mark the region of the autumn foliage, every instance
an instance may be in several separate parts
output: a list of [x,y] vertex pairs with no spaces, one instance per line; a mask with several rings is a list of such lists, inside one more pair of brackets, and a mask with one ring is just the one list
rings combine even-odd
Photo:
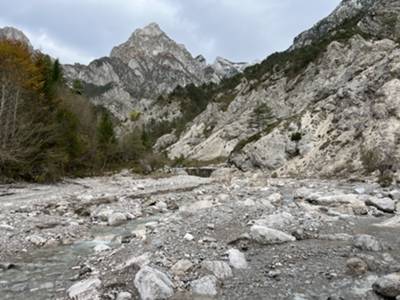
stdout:
[[[105,166],[105,162],[110,161],[109,156],[103,143],[98,142],[98,126],[104,118],[85,98],[71,91],[66,85],[63,78],[61,66],[58,61],[37,52],[32,53],[26,45],[8,41],[0,41],[0,180],[9,179],[40,181],[51,181],[69,175],[87,174]],[[114,130],[110,127],[107,134],[112,137]]]

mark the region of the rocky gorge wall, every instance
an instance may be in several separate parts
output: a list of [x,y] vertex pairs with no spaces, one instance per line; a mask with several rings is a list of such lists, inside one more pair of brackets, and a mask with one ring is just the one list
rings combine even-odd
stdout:
[[258,168],[280,175],[325,176],[365,173],[370,160],[391,160],[395,166],[399,154],[398,139],[399,116],[398,111],[400,75],[399,70],[399,59],[400,49],[398,44],[400,7],[397,1],[382,0],[378,1],[345,1],[329,16],[295,39],[295,44],[287,51],[286,56],[320,46],[321,50],[304,69],[294,75],[280,70],[274,70],[254,79],[243,78],[241,82],[235,89],[234,99],[225,110],[212,103],[193,122],[174,144],[166,149],[170,158],[181,157],[198,160],[207,161],[222,157],[243,170]]

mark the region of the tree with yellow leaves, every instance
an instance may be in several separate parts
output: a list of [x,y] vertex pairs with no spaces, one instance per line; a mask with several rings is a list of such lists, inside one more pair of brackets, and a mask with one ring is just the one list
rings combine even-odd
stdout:
[[4,40],[0,42],[0,161],[9,160],[17,161],[25,156],[24,153],[30,150],[27,141],[31,140],[32,144],[34,139],[33,116],[28,113],[27,109],[33,106],[29,102],[39,95],[43,87],[43,82],[41,73],[34,61],[34,57],[26,45],[19,43]]

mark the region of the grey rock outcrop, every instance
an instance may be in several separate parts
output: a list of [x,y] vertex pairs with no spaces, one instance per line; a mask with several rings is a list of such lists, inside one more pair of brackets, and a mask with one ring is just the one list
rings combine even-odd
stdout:
[[170,279],[167,275],[159,271],[148,266],[145,266],[136,274],[134,282],[135,286],[138,290],[142,300],[148,300],[167,299],[173,296],[174,292],[173,288],[173,284]]
[[229,249],[228,252],[229,260],[229,264],[235,269],[246,269],[248,268],[248,264],[245,256],[243,253],[236,249]]
[[132,111],[142,112],[142,122],[147,122],[151,119],[156,120],[172,120],[179,116],[179,107],[173,104],[157,103],[157,97],[171,92],[178,86],[185,86],[189,84],[199,85],[208,82],[213,82],[217,83],[223,78],[231,76],[243,70],[246,64],[235,64],[223,59],[218,59],[214,65],[208,65],[203,56],[193,57],[184,45],[176,43],[154,22],[141,29],[137,29],[126,42],[113,48],[109,57],[103,57],[92,62],[87,66],[79,64],[64,66],[65,74],[71,84],[75,80],[81,80],[86,94],[94,104],[102,106],[109,110],[120,122],[129,122],[129,116]]
[[392,199],[388,198],[380,198],[370,197],[366,202],[367,205],[373,206],[385,212],[389,213],[393,213],[395,210],[395,203]]
[[382,245],[377,239],[372,236],[363,234],[364,235],[358,235],[354,237],[353,241],[353,245],[357,248],[363,250],[369,251],[373,251],[378,252],[376,251],[381,251],[384,249]]
[[119,226],[127,222],[127,218],[125,214],[121,213],[114,213],[110,215],[109,214],[108,221],[108,225],[113,226]]
[[310,29],[302,33],[296,37],[292,48],[298,48],[306,46],[311,44],[315,40],[324,37],[341,25],[345,22],[360,17],[367,12],[376,1],[374,0],[344,0],[328,17],[322,20]]
[[[196,160],[207,161],[223,158],[244,171],[256,168],[283,176],[341,176],[355,173],[364,174],[373,162],[367,158],[373,155],[380,156],[382,161],[396,163],[400,155],[397,133],[400,128],[399,114],[400,84],[398,77],[400,73],[400,48],[398,43],[400,7],[398,1],[344,0],[333,14],[308,31],[298,37],[290,51],[294,51],[321,39],[319,54],[302,69],[290,75],[280,70],[278,66],[254,79],[243,77],[241,83],[227,92],[232,98],[227,108],[211,102],[205,111],[198,115],[181,135],[176,143],[166,149],[170,158],[184,157]],[[342,31],[350,38],[335,40],[335,34]],[[392,24],[392,30],[388,29],[388,23]]]
[[100,300],[100,294],[99,290],[101,286],[101,281],[97,278],[92,278],[77,283],[70,287],[67,292],[70,300]]
[[201,265],[202,267],[208,271],[212,272],[217,278],[222,280],[228,278],[232,276],[232,271],[230,267],[226,262],[220,261],[204,261]]
[[284,232],[266,227],[264,226],[257,225],[253,225],[250,230],[250,236],[257,242],[264,245],[269,245],[280,244],[290,242],[292,242],[296,240],[296,238]]
[[400,295],[400,273],[394,273],[382,277],[377,280],[373,285],[373,287],[374,291],[383,296],[387,297],[394,298]]
[[251,64],[243,62],[239,63],[232,62],[229,60],[221,57],[217,57],[215,61],[211,66],[218,78],[222,78],[231,77],[244,71],[245,67],[246,69]]
[[194,281],[191,283],[192,293],[194,296],[207,297],[215,297],[218,293],[217,286],[218,280],[215,276],[209,275],[210,276],[206,276]]

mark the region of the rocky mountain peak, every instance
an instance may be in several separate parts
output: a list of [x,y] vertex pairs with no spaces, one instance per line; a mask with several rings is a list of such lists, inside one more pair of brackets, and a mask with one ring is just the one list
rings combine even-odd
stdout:
[[86,66],[79,65],[69,66],[63,66],[66,76],[70,82],[76,79],[81,80],[88,90],[97,92],[87,94],[96,105],[101,105],[107,108],[120,120],[125,120],[127,116],[134,109],[142,111],[147,110],[150,104],[161,95],[170,93],[178,86],[185,86],[190,84],[199,85],[209,82],[219,83],[224,78],[232,76],[243,70],[245,64],[237,64],[219,57],[214,65],[208,65],[206,59],[201,55],[194,58],[185,46],[174,41],[154,22],[145,27],[135,30],[128,40],[120,45],[113,48],[109,57],[98,59]]
[[242,72],[245,68],[249,66],[250,64],[242,62],[236,63],[222,57],[217,57],[215,61],[212,66],[212,67],[219,76],[224,77],[229,77],[233,76],[238,73]]
[[33,48],[29,40],[25,34],[21,31],[13,27],[3,27],[5,28],[0,28],[0,39],[4,39],[8,40],[21,42],[27,45],[28,45],[29,48]]
[[141,29],[137,29],[134,33],[135,36],[139,35],[144,36],[149,36],[154,37],[159,36],[165,34],[161,29],[159,25],[158,24],[153,22]]
[[313,41],[325,36],[330,32],[341,25],[345,22],[366,13],[377,0],[343,0],[337,7],[330,15],[319,22],[314,26],[310,29],[302,33],[296,37],[292,48],[300,48],[308,45],[312,43]]
[[196,62],[187,50],[184,45],[178,44],[173,40],[155,23],[151,23],[143,28],[137,29],[126,42],[118,46],[113,49],[110,56],[121,59],[124,63],[130,64],[132,60],[135,60],[139,57],[146,57],[150,59],[156,59],[162,57],[174,57],[183,62],[186,63],[190,60]]

